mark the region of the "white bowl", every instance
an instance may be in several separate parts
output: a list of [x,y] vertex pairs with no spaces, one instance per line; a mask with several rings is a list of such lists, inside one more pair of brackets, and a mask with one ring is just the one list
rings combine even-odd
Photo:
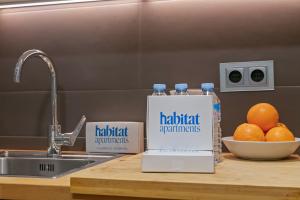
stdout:
[[241,158],[255,160],[277,160],[285,158],[294,153],[300,145],[300,138],[295,138],[295,141],[272,142],[267,142],[245,141],[237,141],[232,138],[234,137],[224,137],[222,139],[225,145],[231,153],[232,153],[236,156]]

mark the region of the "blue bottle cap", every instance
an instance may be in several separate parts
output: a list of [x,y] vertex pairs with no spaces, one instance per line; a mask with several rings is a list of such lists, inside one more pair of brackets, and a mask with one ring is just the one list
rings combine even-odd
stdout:
[[175,84],[175,90],[178,91],[186,91],[188,88],[188,84],[186,83],[178,83],[180,84]]
[[201,86],[202,89],[205,90],[210,90],[214,89],[214,83],[202,83]]
[[153,89],[154,91],[158,91],[161,92],[166,90],[166,84],[153,84]]

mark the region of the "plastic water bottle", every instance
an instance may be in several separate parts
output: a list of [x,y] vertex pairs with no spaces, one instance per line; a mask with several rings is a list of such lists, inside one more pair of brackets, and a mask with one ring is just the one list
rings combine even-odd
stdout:
[[186,83],[178,83],[180,84],[175,84],[175,91],[176,89],[175,95],[189,95],[188,90],[187,92],[188,87],[188,84]]
[[166,93],[166,84],[153,84],[153,92],[152,96],[164,96],[168,95]]
[[202,83],[201,86],[202,92],[203,90],[203,95],[212,95],[213,97],[213,148],[215,160],[215,163],[217,163],[221,161],[222,159],[222,142],[221,140],[222,136],[221,127],[221,104],[220,100],[214,91],[214,84],[212,83]]

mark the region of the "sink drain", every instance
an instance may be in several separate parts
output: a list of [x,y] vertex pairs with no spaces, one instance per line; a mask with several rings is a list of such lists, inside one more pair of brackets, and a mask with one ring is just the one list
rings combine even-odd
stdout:
[[54,164],[44,163],[40,163],[39,166],[39,170],[41,171],[43,171],[46,172],[44,171],[49,172],[54,172],[55,169]]

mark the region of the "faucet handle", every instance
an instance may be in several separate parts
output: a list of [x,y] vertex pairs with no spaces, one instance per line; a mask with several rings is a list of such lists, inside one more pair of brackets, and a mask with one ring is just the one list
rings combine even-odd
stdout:
[[81,119],[77,125],[73,132],[69,133],[65,133],[64,136],[65,139],[67,136],[67,140],[64,141],[64,145],[71,146],[73,146],[83,126],[86,120],[86,117],[83,115]]

